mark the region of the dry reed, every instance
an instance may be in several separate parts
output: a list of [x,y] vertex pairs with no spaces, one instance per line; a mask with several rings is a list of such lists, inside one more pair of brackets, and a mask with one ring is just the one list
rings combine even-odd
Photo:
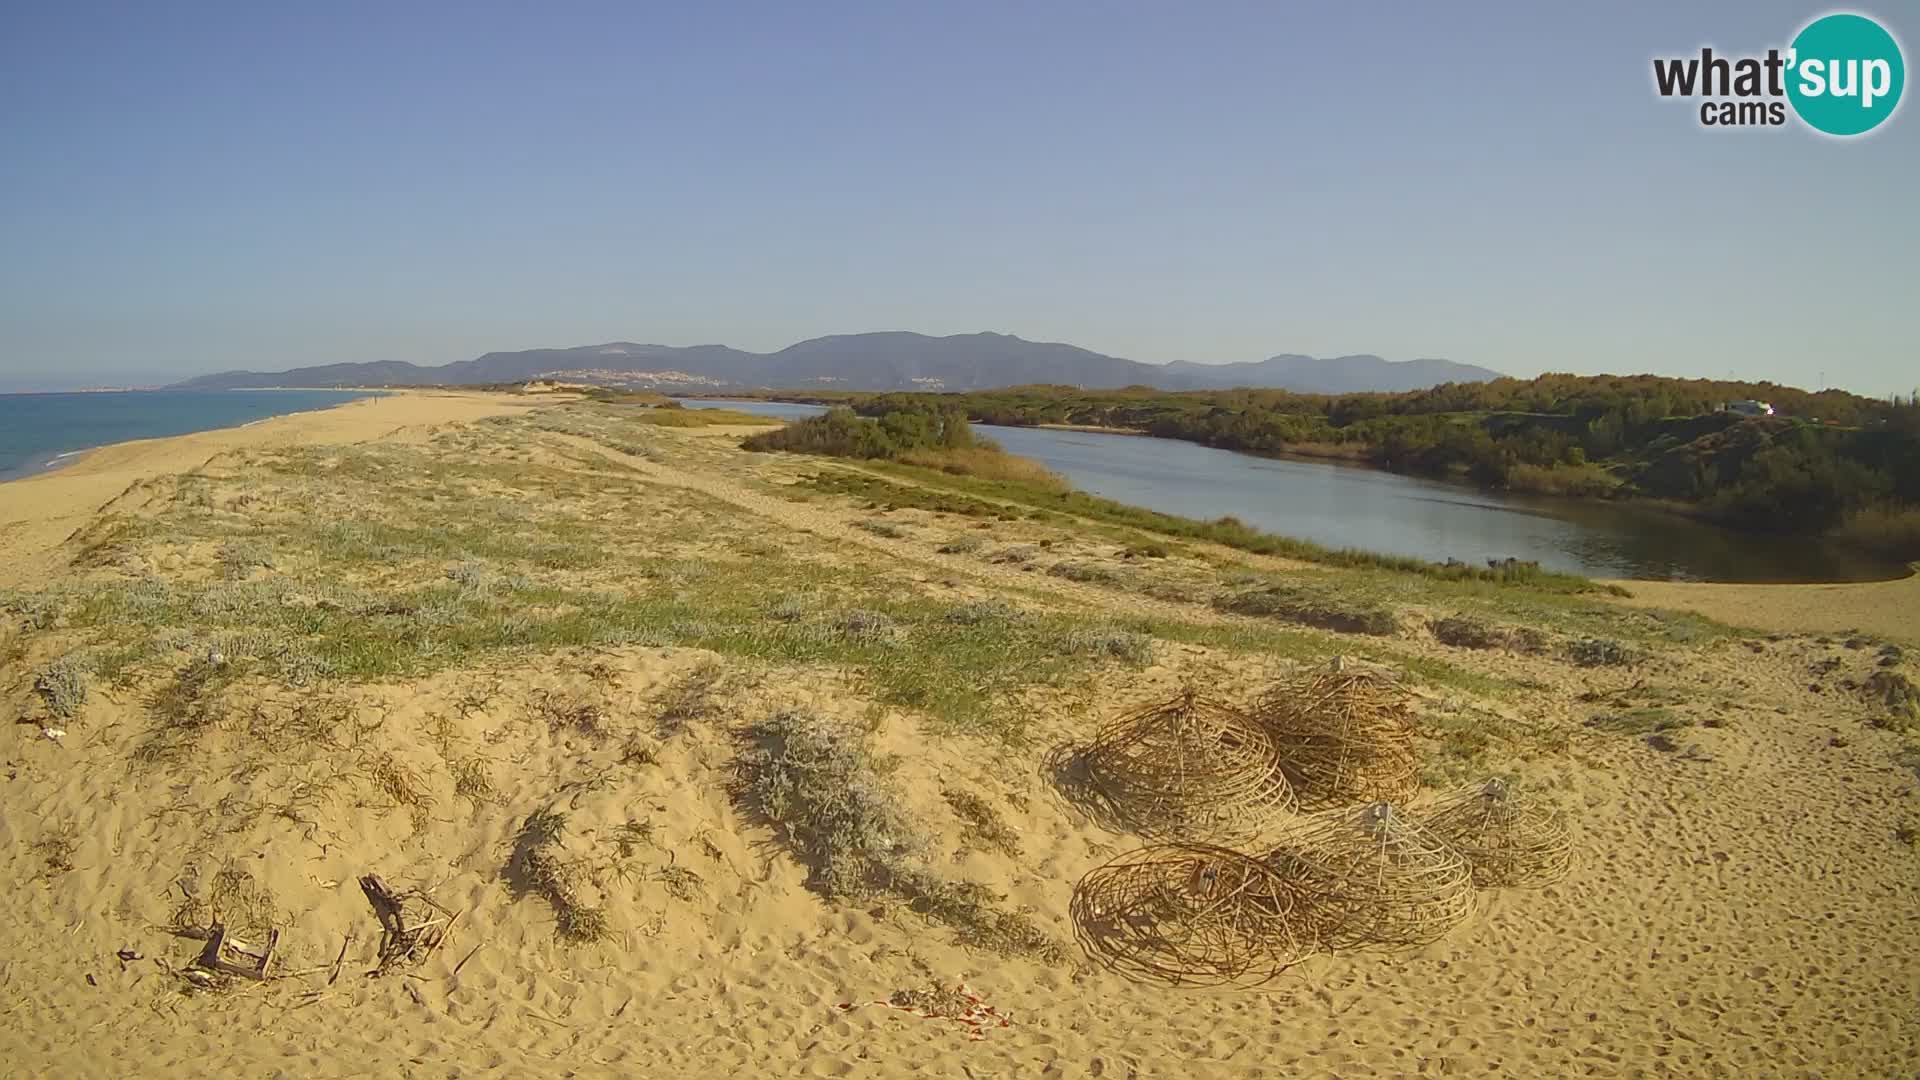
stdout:
[[1269,981],[1318,946],[1318,925],[1305,889],[1261,861],[1224,848],[1195,844],[1168,844],[1131,851],[1088,873],[1076,886],[1069,909],[1078,941],[1095,961],[1130,978],[1173,985],[1256,985]]
[[1571,867],[1571,841],[1565,816],[1515,790],[1506,780],[1495,778],[1451,796],[1421,816],[1427,829],[1458,852],[1470,865],[1475,886],[1541,888],[1563,878]]
[[1107,726],[1079,754],[1088,778],[1118,821],[1146,836],[1162,839],[1227,842],[1255,837],[1293,806],[1294,797],[1268,736],[1243,712],[1205,699],[1190,690],[1170,700],[1130,712]]
[[1320,943],[1328,949],[1405,949],[1436,941],[1471,913],[1474,895],[1470,868],[1463,858],[1438,837],[1390,803],[1377,803],[1322,816],[1302,827],[1262,860],[1291,884],[1309,894]]
[[1268,690],[1254,711],[1254,719],[1272,741],[1286,777],[1304,806],[1319,808],[1361,802],[1406,800],[1419,790],[1419,766],[1414,747],[1414,727],[1409,694],[1385,674],[1352,666],[1337,658],[1329,664]]

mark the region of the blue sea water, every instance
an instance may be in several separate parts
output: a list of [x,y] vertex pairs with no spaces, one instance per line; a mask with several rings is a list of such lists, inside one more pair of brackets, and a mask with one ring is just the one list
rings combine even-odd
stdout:
[[147,391],[0,395],[0,482],[34,474],[81,450],[129,440],[164,437],[235,426],[270,417],[325,408],[372,395],[363,391],[299,390],[239,390],[231,391]]

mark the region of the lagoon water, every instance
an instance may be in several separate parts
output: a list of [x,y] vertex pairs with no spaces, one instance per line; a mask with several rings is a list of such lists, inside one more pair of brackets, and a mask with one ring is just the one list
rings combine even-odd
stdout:
[[369,392],[318,390],[240,390],[232,391],[147,391],[0,395],[0,481],[32,475],[82,450],[129,440],[172,436],[239,425],[274,416],[318,409],[369,396]]
[[[1751,535],[1665,513],[1604,501],[1513,496],[1347,464],[1256,456],[1176,440],[1049,429],[975,426],[1012,453],[1038,460],[1089,494],[1199,520],[1230,515],[1261,529],[1334,547],[1348,547],[1439,561],[1454,557],[1475,563],[1507,557],[1537,561],[1547,568],[1597,577],[1755,582],[1798,582],[1868,580],[1901,576],[1905,570],[1804,539]],[[825,411],[819,407],[771,401],[686,401],[692,407],[729,407],[789,420]]]

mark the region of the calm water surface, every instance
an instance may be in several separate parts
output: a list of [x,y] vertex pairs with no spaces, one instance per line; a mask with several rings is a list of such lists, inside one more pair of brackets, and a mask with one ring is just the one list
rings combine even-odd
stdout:
[[[1756,582],[1868,580],[1901,576],[1902,568],[1866,559],[1814,542],[1744,534],[1665,513],[1598,501],[1497,495],[1462,486],[1344,464],[1259,457],[1176,440],[1046,429],[975,426],[1010,452],[1040,461],[1089,494],[1199,520],[1231,515],[1260,529],[1325,544],[1441,561],[1452,557],[1472,562],[1509,557],[1537,561],[1547,568],[1598,577]],[[686,401],[692,407],[727,407],[793,420],[825,411],[819,406],[753,401]]]

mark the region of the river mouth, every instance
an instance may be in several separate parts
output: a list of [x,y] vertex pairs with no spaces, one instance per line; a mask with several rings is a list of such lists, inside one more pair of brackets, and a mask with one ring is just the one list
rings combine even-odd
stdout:
[[[1623,502],[1492,493],[1455,483],[1388,472],[1362,464],[1317,458],[1252,455],[1157,437],[1069,429],[975,425],[976,430],[1011,452],[1041,462],[1087,493],[1164,513],[1202,520],[1231,516],[1255,528],[1320,544],[1442,562],[1452,558],[1478,565],[1510,558],[1540,563],[1546,569],[1603,579],[1778,584],[1815,584],[1893,580],[1908,576],[1910,568],[1813,538],[1744,533],[1668,511]],[[783,402],[732,400],[687,400],[689,407],[725,407],[786,420],[819,414],[825,407]]]

